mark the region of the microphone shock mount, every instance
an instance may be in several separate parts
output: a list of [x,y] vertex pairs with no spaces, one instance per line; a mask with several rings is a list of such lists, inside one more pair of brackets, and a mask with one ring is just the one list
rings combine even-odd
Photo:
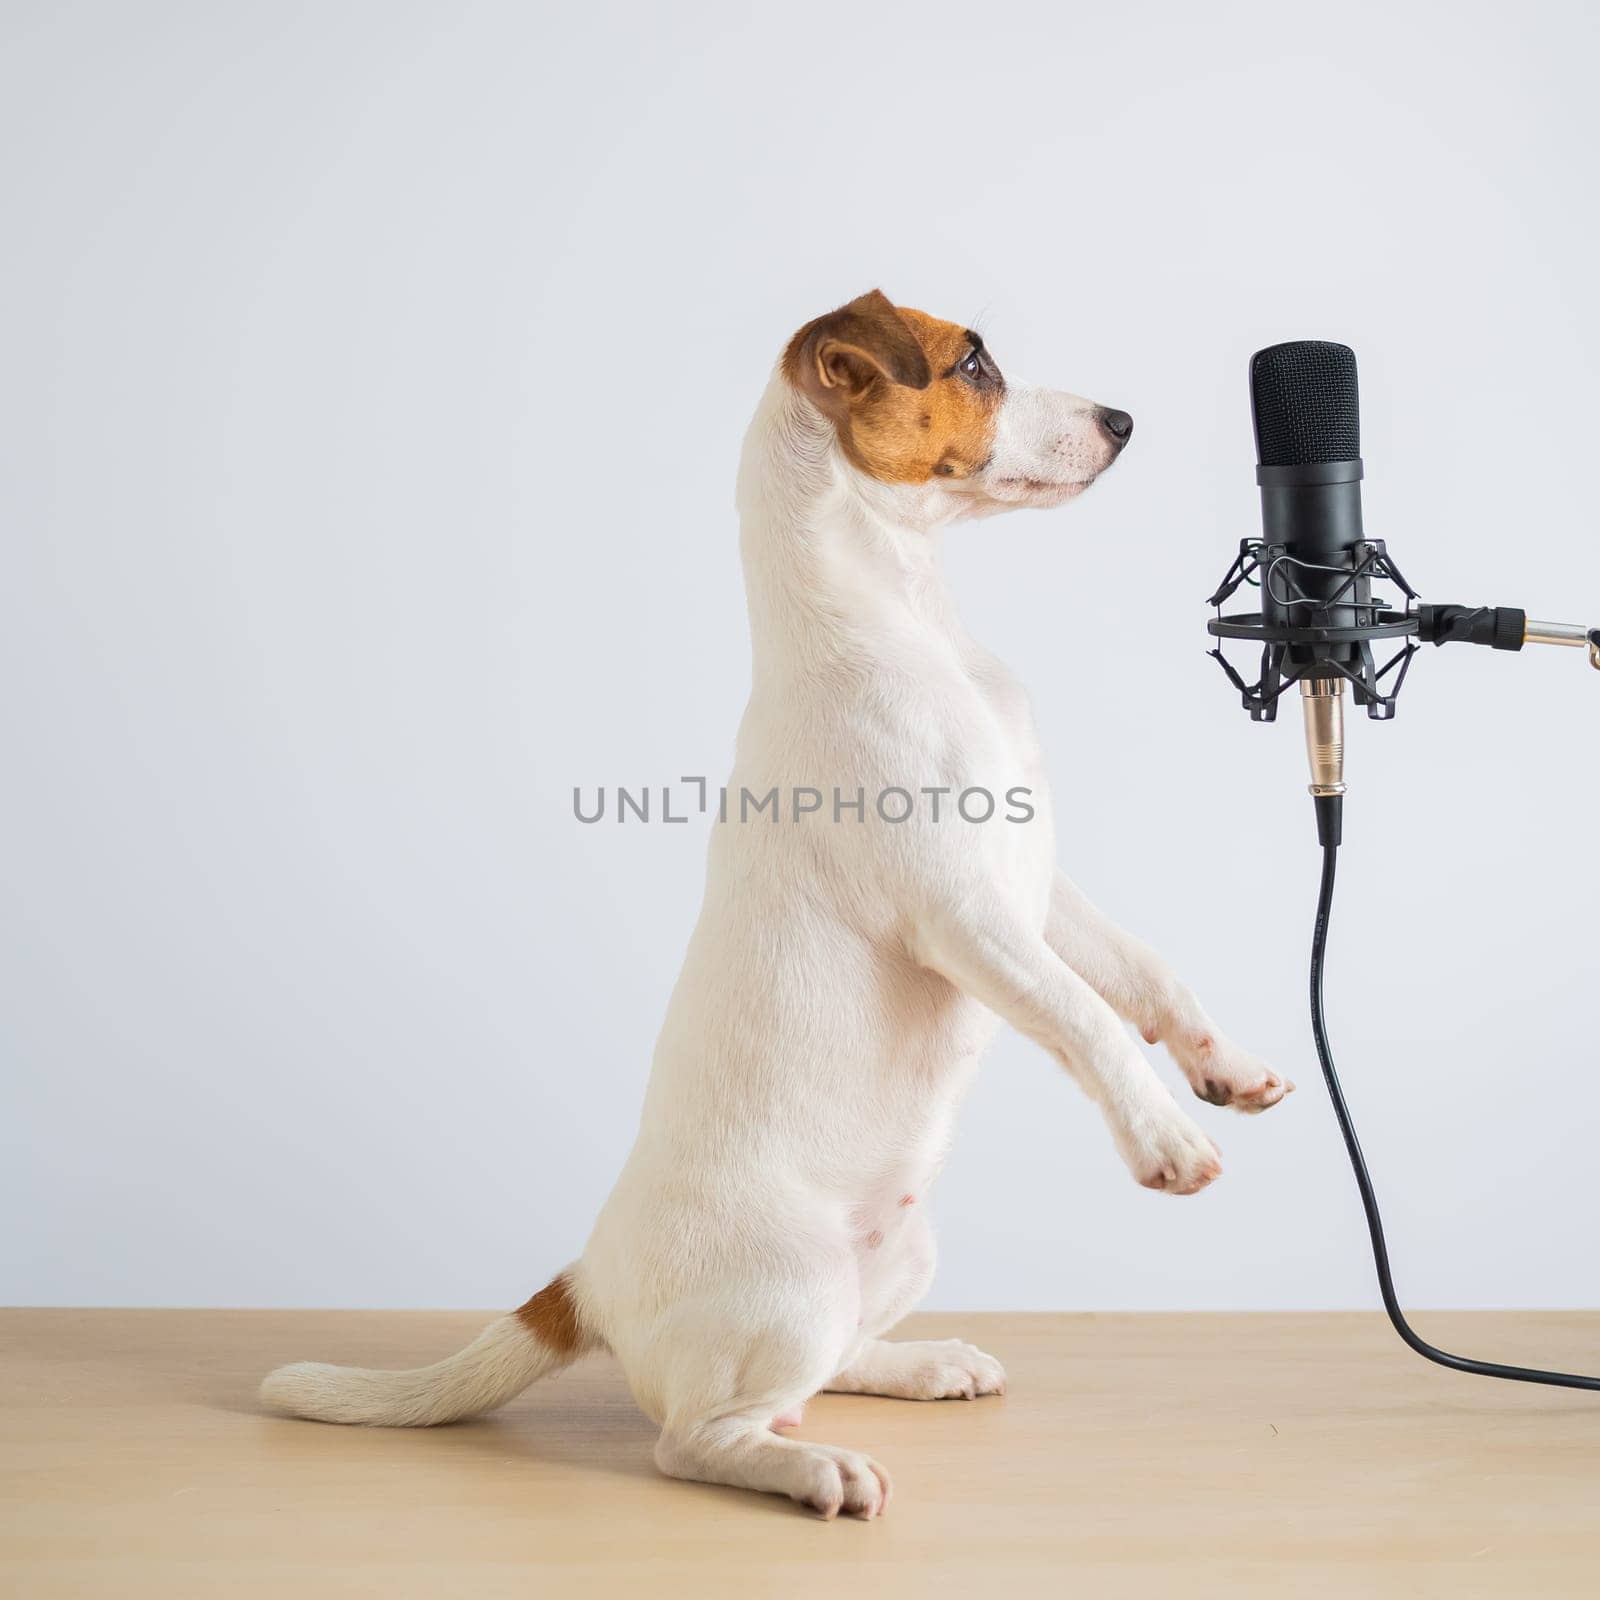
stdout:
[[[1414,657],[1422,644],[1472,643],[1501,651],[1521,651],[1527,644],[1586,649],[1592,666],[1600,670],[1600,627],[1537,621],[1518,608],[1424,604],[1379,540],[1362,540],[1339,566],[1302,560],[1280,545],[1247,539],[1208,603],[1216,613],[1206,627],[1217,643],[1208,654],[1219,663],[1254,722],[1273,722],[1282,695],[1295,684],[1300,685],[1312,779],[1309,790],[1319,801],[1343,796],[1343,722],[1345,689],[1373,721],[1391,721]],[[1243,640],[1261,646],[1256,680],[1249,683],[1224,654],[1220,641]],[[1261,591],[1260,610],[1224,614],[1223,606],[1245,586]],[[1393,585],[1396,600],[1374,593],[1374,583]]]

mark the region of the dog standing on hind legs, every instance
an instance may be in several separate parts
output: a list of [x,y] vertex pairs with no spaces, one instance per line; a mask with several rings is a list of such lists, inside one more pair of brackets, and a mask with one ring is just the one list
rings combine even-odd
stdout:
[[[295,1364],[268,1375],[261,1393],[273,1409],[328,1421],[425,1426],[482,1413],[594,1347],[614,1351],[642,1408],[661,1428],[655,1459],[672,1476],[783,1494],[822,1513],[874,1517],[889,1503],[889,1477],[868,1455],[783,1436],[809,1397],[824,1389],[930,1401],[1003,1392],[1000,1363],[961,1341],[889,1341],[883,1337],[925,1294],[935,1261],[923,1200],[948,1144],[955,1110],[993,1027],[1006,1020],[1051,1052],[1098,1107],[1137,1182],[1172,1194],[1193,1195],[1220,1174],[1218,1150],[1161,1084],[1124,1024],[1167,1046],[1196,1096],[1252,1113],[1273,1106],[1293,1086],[1228,1042],[1154,953],[1110,924],[1057,869],[1048,792],[1025,694],[1001,664],[961,629],[939,568],[944,527],[1017,507],[1059,507],[1115,462],[1132,433],[1131,417],[1068,394],[1007,382],[978,335],[871,292],[798,330],[784,352],[745,439],[738,494],[753,643],[753,688],[737,743],[729,820],[713,829],[704,906],[658,1044],[636,1144],[579,1261],[453,1358],[407,1373]],[[783,814],[736,815],[741,799],[775,791]],[[969,821],[968,796],[989,796],[990,816]],[[900,821],[901,795],[933,800]],[[1026,797],[1000,817],[993,797]]]

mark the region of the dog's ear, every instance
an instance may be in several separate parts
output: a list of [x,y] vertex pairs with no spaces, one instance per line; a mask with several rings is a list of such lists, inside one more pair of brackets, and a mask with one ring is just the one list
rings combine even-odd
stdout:
[[933,377],[924,350],[909,326],[886,296],[876,289],[799,329],[783,359],[786,373],[823,411],[835,414],[847,408],[882,380],[916,389],[927,389]]

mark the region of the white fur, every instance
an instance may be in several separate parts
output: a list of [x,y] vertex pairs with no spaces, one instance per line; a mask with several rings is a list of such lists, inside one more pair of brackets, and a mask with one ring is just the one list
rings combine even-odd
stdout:
[[[581,1325],[618,1356],[640,1405],[663,1429],[655,1456],[666,1473],[787,1494],[822,1511],[875,1515],[888,1501],[888,1477],[871,1459],[773,1432],[824,1387],[920,1398],[999,1392],[1000,1365],[968,1345],[891,1344],[880,1339],[924,1294],[935,1264],[925,1199],[950,1141],[953,1115],[999,1018],[1050,1050],[1100,1109],[1127,1164],[1141,1183],[1191,1194],[1219,1171],[1214,1145],[1163,1088],[1123,1022],[1169,1044],[1195,1088],[1258,1110],[1286,1092],[1281,1080],[1230,1046],[1153,954],[1106,923],[1057,871],[1048,791],[1025,695],[1003,666],[960,628],[939,567],[943,526],[1014,505],[1056,505],[1085,489],[1117,453],[1088,401],[1016,385],[1006,391],[988,466],[968,480],[890,487],[853,469],[824,418],[778,374],[764,396],[745,443],[738,491],[755,660],[729,791],[939,788],[1030,789],[1033,821],[933,822],[925,805],[901,825],[832,814],[725,822],[712,832],[704,906],[660,1036],[636,1144],[572,1277]],[[531,1337],[503,1323],[451,1363],[396,1377],[299,1366],[268,1379],[273,1402],[304,1415],[392,1422],[441,1420],[504,1399],[545,1361]]]
[[505,1403],[534,1381],[565,1364],[512,1315],[497,1319],[461,1352],[430,1366],[404,1371],[385,1371],[300,1362],[277,1369],[262,1382],[259,1396],[269,1408],[288,1414],[336,1423],[396,1426],[430,1426],[476,1415]]

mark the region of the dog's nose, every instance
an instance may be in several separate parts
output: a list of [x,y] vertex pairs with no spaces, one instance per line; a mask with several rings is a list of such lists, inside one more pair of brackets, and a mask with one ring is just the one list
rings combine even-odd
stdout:
[[1119,447],[1126,444],[1133,430],[1133,420],[1130,414],[1121,410],[1105,408],[1099,413],[1099,420],[1102,426],[1117,443]]

